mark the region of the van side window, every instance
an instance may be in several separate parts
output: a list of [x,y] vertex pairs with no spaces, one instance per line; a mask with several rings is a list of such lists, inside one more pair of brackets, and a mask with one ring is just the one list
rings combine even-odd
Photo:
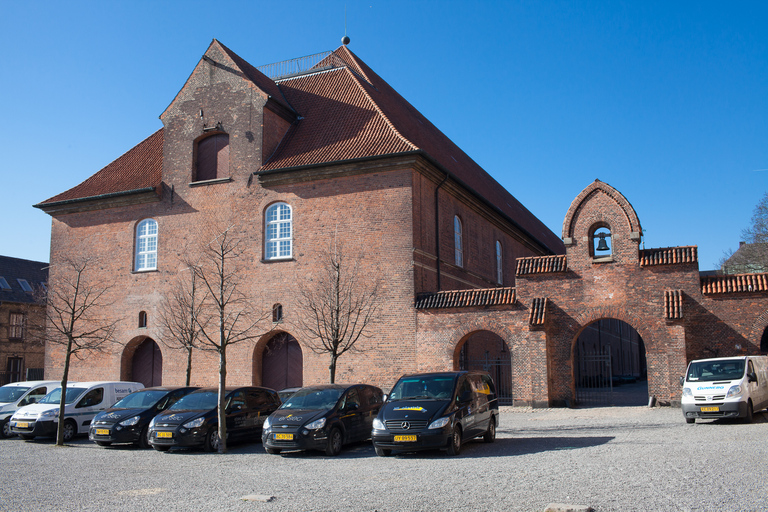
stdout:
[[37,403],[41,398],[47,394],[47,387],[40,387],[30,392],[19,404],[19,406],[22,406]]
[[80,401],[75,408],[89,407],[94,406],[100,404],[103,400],[104,388],[97,388],[88,392]]
[[353,406],[360,408],[360,398],[359,400],[357,389],[351,389],[347,394],[345,398],[345,402],[342,407],[347,409]]
[[472,389],[468,378],[465,377],[462,381],[459,387],[458,392],[457,399],[460,401],[465,395],[467,393],[471,394]]

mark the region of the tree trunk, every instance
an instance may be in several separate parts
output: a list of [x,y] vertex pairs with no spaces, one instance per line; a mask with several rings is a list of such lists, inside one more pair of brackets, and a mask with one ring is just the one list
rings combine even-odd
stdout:
[[219,398],[218,413],[219,453],[226,453],[227,449],[226,440],[226,413],[225,409],[226,383],[226,345],[223,345],[219,353],[220,357],[219,386],[218,400]]
[[331,384],[335,383],[336,366],[336,362],[338,357],[337,354],[333,353],[331,355],[331,363],[329,367],[330,373],[330,382]]
[[186,381],[186,386],[190,386],[191,378],[192,356],[192,347],[190,346],[191,347],[187,347],[187,358]]
[[61,383],[61,396],[59,405],[58,420],[56,439],[56,446],[64,446],[63,433],[63,425],[65,416],[66,394],[66,390],[72,345],[72,341],[70,337],[68,340],[63,372]]

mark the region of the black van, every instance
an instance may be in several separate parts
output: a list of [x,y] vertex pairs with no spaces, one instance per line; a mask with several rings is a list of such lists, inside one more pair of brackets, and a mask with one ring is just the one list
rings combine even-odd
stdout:
[[277,454],[284,450],[320,450],[331,456],[337,455],[344,444],[366,440],[370,438],[373,421],[376,417],[383,402],[383,391],[377,387],[361,384],[347,385],[329,384],[304,387],[294,393],[265,421],[262,436],[262,443],[268,453]]
[[449,455],[459,454],[463,442],[481,435],[485,442],[494,442],[499,419],[498,402],[494,383],[488,373],[460,371],[455,372],[429,373],[403,376],[398,380],[373,423],[372,440],[377,456],[389,456],[393,450],[406,451],[429,449],[446,449]]

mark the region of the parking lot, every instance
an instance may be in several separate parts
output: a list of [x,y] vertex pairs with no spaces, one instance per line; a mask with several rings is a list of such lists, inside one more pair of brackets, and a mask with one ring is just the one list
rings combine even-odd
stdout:
[[687,426],[679,408],[616,407],[589,409],[503,409],[496,443],[473,442],[465,445],[459,457],[449,457],[440,451],[377,457],[369,443],[348,447],[335,459],[318,453],[266,454],[260,443],[237,444],[225,456],[189,450],[164,453],[127,447],[100,448],[83,437],[60,449],[49,438],[27,442],[17,439],[0,440],[0,457],[3,467],[1,510],[14,511],[60,510],[127,511],[143,510],[352,511],[500,510],[511,511],[542,511],[551,503],[591,506],[596,511],[739,511],[768,509],[768,421],[764,412],[756,414],[754,424],[708,420]]

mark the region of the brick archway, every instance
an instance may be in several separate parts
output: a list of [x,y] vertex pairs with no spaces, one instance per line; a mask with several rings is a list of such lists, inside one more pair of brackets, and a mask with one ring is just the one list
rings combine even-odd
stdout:
[[[120,380],[127,381],[133,381],[133,370],[134,357],[137,351],[142,344],[148,341],[152,342],[154,346],[154,351],[156,351],[161,362],[161,369],[162,367],[162,360],[164,357],[161,346],[152,338],[148,336],[142,335],[133,338],[126,344],[122,352],[120,364]],[[162,369],[159,370],[161,375],[162,377]]]
[[264,372],[263,363],[265,352],[269,343],[278,336],[288,335],[299,346],[303,357],[305,349],[295,336],[284,330],[276,330],[268,333],[262,336],[255,345],[253,351],[251,358],[252,362],[252,385],[260,386],[264,385]]

